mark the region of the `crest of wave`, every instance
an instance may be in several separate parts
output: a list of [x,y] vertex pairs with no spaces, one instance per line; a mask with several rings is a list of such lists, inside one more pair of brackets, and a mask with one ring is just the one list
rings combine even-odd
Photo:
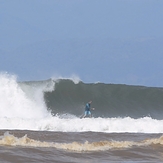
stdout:
[[76,84],[77,84],[82,80],[76,75],[72,75],[69,77],[65,77],[58,75],[56,75],[52,77],[52,80],[56,81],[62,79],[67,79],[71,80]]
[[[39,91],[40,92],[39,94],[37,89],[36,95],[31,98],[28,96],[27,95],[25,91],[21,88],[19,82],[18,84],[16,76],[2,73],[0,75],[0,113],[1,111],[0,117],[15,118],[41,118],[50,115],[47,110],[43,99],[43,90],[41,87]],[[35,92],[32,93],[35,94]]]

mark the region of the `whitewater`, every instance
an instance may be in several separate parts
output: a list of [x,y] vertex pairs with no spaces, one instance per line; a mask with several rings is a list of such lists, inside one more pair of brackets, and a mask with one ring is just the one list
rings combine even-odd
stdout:
[[[57,111],[55,115],[52,109],[48,107],[46,103],[44,94],[47,93],[55,92],[55,88],[57,83],[59,83],[59,79],[51,79],[43,81],[31,82],[18,82],[16,76],[7,74],[0,74],[0,114],[0,129],[3,130],[9,129],[10,130],[24,130],[45,131],[68,132],[93,132],[116,133],[163,133],[163,119],[157,119],[147,116],[137,118],[133,118],[129,116],[123,117],[120,115],[116,117],[108,117],[96,116],[98,117],[80,119],[80,115],[85,109],[80,109],[79,115],[71,114],[73,113],[68,111],[60,112],[56,109]],[[79,82],[75,80],[71,79],[76,86]],[[99,111],[97,107],[94,112]],[[70,94],[72,92],[67,92]],[[64,99],[61,100],[64,102]]]

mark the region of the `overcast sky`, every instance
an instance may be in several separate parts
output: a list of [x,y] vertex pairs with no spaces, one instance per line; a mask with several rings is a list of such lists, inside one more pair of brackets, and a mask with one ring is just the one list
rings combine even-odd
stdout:
[[[153,86],[163,86],[163,48],[160,47],[163,40],[163,0],[0,0],[0,72],[5,71],[16,74],[20,80],[35,80],[46,79],[55,76],[55,74],[68,77],[75,74],[83,80],[87,82],[92,82],[101,81],[99,82],[126,84]],[[49,57],[46,51],[47,46],[43,50],[39,62],[35,61],[35,66],[26,63],[28,59],[35,60],[34,56],[38,56],[38,52],[48,41],[57,41],[57,46],[55,45],[58,54],[53,55],[52,50]],[[49,64],[53,59],[57,63],[57,56],[65,54],[66,48],[70,50],[66,52],[66,58],[60,64],[65,65],[70,63],[67,58],[71,57],[71,62],[75,66],[61,67]],[[85,65],[83,57],[87,57],[85,50],[92,52],[97,48],[95,52],[88,57],[93,58],[89,60],[90,64],[98,63],[96,66]],[[124,61],[132,53],[132,59],[128,65],[126,61],[121,62],[121,51],[123,51],[123,55],[128,55],[123,58]],[[73,45],[75,39],[80,45],[84,44],[83,48]],[[103,57],[99,62],[100,56],[104,55],[105,52],[105,57],[111,62],[107,62]],[[77,67],[80,64],[92,70],[87,72],[82,66]],[[156,53],[150,53],[151,45]],[[123,42],[127,43],[127,47],[123,47]],[[142,45],[140,44],[143,40],[147,42]],[[135,40],[140,40],[138,45],[136,44]],[[108,42],[110,46],[102,46]],[[97,46],[102,39],[102,43],[99,47]],[[108,48],[114,48],[111,52]],[[114,60],[115,64],[110,67]],[[76,59],[78,54],[80,59]],[[14,62],[18,62],[16,67]],[[71,55],[69,54],[72,47]],[[156,67],[153,69],[149,66]],[[130,40],[132,45],[130,48]],[[62,61],[59,58],[58,62]],[[136,49],[140,51],[135,52]],[[146,54],[148,51],[150,55]],[[143,57],[143,64],[141,61]]]

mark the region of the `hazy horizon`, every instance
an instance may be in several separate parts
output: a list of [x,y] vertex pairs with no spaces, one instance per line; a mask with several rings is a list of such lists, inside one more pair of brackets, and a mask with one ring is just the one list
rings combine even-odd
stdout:
[[42,80],[57,76],[70,77],[74,75],[78,76],[83,82],[97,82],[136,85],[141,85],[158,87],[163,87],[163,78],[162,74],[163,66],[162,62],[163,58],[163,9],[163,1],[159,0],[138,0],[134,1],[130,0],[105,0],[101,1],[97,0],[47,0],[13,0],[0,0],[0,72],[6,72],[17,75],[19,80]]

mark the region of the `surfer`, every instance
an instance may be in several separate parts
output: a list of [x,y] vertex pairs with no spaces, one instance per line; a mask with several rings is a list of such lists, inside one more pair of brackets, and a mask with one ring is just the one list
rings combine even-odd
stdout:
[[85,112],[83,118],[85,118],[87,116],[91,117],[92,115],[91,116],[91,111],[90,110],[92,109],[93,110],[96,108],[91,108],[91,104],[92,102],[93,101],[89,101],[86,105],[85,108]]

